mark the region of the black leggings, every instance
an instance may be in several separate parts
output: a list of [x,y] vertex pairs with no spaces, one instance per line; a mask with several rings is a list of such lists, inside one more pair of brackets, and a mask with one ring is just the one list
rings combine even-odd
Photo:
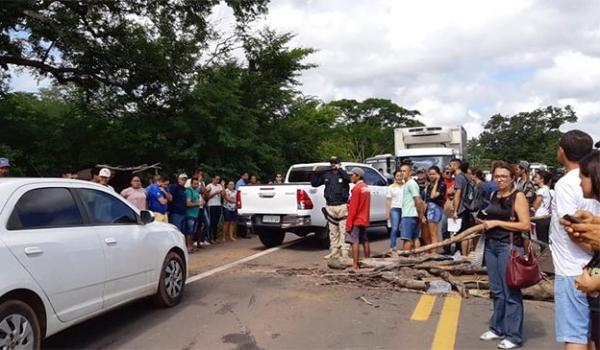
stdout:
[[549,234],[550,218],[540,220],[536,221],[536,231],[537,239],[547,244],[549,243]]
[[222,211],[222,207],[220,206],[209,206],[209,218],[210,230],[209,229],[210,236],[210,240],[216,240],[218,230],[218,226],[221,218]]

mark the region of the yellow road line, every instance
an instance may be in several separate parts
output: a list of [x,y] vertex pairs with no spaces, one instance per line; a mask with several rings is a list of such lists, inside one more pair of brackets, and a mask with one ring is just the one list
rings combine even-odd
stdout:
[[431,349],[434,350],[439,350],[454,349],[455,345],[456,335],[460,313],[462,299],[458,296],[446,296],[434,337],[433,343]]
[[428,295],[424,294],[421,297],[418,303],[415,308],[411,317],[411,320],[416,321],[427,321],[429,318],[436,301],[436,296],[432,295]]

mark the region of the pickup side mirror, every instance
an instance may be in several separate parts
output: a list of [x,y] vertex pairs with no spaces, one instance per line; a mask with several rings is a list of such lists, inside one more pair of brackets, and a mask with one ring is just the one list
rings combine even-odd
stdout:
[[152,222],[155,220],[154,215],[151,211],[146,210],[142,210],[140,213],[140,217],[142,224],[146,225],[147,224]]

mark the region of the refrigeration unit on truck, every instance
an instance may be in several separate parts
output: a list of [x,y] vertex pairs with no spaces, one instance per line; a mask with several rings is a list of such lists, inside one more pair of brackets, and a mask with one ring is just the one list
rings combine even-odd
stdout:
[[394,133],[394,139],[396,162],[397,165],[408,162],[413,164],[413,167],[427,169],[434,165],[443,168],[453,158],[466,159],[467,136],[466,131],[462,126],[443,127],[439,126],[426,127],[426,125],[421,127],[397,128]]

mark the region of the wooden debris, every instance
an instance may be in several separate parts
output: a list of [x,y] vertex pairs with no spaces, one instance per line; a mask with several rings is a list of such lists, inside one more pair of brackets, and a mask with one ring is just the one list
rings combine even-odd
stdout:
[[[453,257],[429,252],[441,247],[477,237],[483,230],[483,225],[477,225],[459,234],[441,242],[420,247],[411,251],[401,251],[396,254],[384,254],[360,260],[361,271],[355,272],[348,269],[352,267],[352,260],[348,258],[342,258],[328,261],[327,266],[332,269],[345,271],[337,273],[320,275],[330,280],[334,284],[348,283],[377,288],[392,286],[397,289],[425,292],[430,288],[430,282],[440,279],[450,284],[452,288],[464,298],[471,296],[477,296],[489,298],[489,286],[486,269],[474,264],[467,258],[455,261]],[[553,301],[553,280],[546,279],[538,284],[522,291],[524,298],[545,301]],[[368,300],[362,300],[368,304]]]

